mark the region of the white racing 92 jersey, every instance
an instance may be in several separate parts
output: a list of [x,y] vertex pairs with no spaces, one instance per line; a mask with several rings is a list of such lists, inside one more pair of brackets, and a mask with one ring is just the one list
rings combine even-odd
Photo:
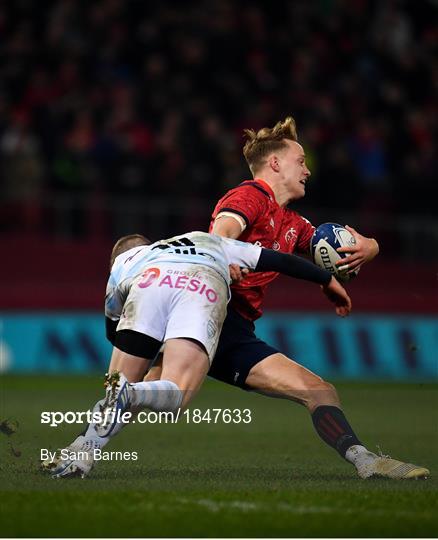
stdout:
[[208,267],[216,271],[229,285],[230,281],[229,265],[234,264],[254,270],[259,260],[262,247],[203,232],[196,231],[156,242],[148,246],[135,247],[119,255],[114,262],[107,285],[105,303],[105,315],[112,320],[119,319],[126,299],[133,281],[152,265],[163,263],[186,263]]

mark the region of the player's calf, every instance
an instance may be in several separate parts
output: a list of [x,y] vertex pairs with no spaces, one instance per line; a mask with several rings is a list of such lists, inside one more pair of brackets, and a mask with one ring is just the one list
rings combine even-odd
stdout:
[[183,400],[183,393],[174,382],[166,380],[151,381],[147,382],[129,383],[123,373],[114,372],[106,376],[106,398],[101,410],[101,415],[102,421],[96,425],[96,432],[101,437],[108,437],[116,435],[123,427],[126,422],[124,418],[124,413],[128,411],[148,408],[157,412],[176,412],[181,405]]
[[123,417],[124,413],[128,411],[131,405],[129,388],[129,384],[125,376],[116,370],[111,373],[106,374],[105,379],[106,397],[100,411],[101,415],[101,421],[97,423],[95,428],[99,437],[109,437],[119,432],[123,427],[125,418]]
[[339,407],[334,406],[320,405],[312,412],[312,419],[315,429],[322,440],[337,451],[344,459],[348,450],[351,446],[358,446],[364,448],[346,418],[343,412]]
[[312,413],[318,406],[327,405],[340,407],[340,402],[336,390],[332,385],[301,365],[280,353],[276,353],[259,362],[251,368],[245,383],[254,390],[267,395],[289,399],[303,404]]

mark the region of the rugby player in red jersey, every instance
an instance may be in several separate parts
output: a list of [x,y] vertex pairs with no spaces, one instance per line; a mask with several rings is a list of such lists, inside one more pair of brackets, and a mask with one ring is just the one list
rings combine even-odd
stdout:
[[[214,361],[208,375],[225,382],[271,396],[297,401],[307,407],[318,435],[348,461],[355,465],[360,477],[364,478],[375,475],[397,478],[417,478],[429,475],[427,469],[369,452],[357,437],[342,411],[338,394],[333,386],[295,361],[288,358],[276,349],[256,337],[254,330],[254,321],[261,316],[263,299],[267,285],[279,275],[274,272],[248,273],[241,282],[232,285],[232,297]],[[293,118],[289,117],[272,128],[264,128],[259,131],[245,130],[247,140],[243,152],[254,179],[242,183],[229,191],[221,198],[213,212],[210,231],[219,235],[257,244],[263,247],[281,251],[309,253],[309,245],[314,229],[310,222],[288,207],[290,203],[305,196],[306,185],[311,173],[306,165],[304,150],[297,140],[296,126]],[[341,261],[353,270],[370,261],[378,254],[379,248],[375,240],[361,235],[352,228],[347,227],[356,239],[356,246],[338,249],[352,253]]]

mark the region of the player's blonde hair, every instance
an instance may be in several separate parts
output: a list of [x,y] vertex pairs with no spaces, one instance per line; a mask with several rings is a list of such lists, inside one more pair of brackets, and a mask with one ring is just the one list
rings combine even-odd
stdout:
[[110,269],[112,266],[117,256],[126,251],[134,247],[146,245],[150,245],[151,241],[147,238],[140,234],[133,234],[124,236],[117,240],[112,249],[110,260]]
[[285,139],[294,141],[298,140],[295,121],[293,117],[289,116],[284,120],[279,122],[272,128],[265,127],[256,132],[252,129],[245,129],[244,133],[247,139],[243,149],[244,156],[253,175],[255,175],[264,163],[267,156],[273,152],[280,151],[287,148]]

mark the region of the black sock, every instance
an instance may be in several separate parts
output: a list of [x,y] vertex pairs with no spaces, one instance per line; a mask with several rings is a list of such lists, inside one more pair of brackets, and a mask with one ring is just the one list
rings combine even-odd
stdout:
[[324,405],[316,408],[312,415],[312,420],[318,434],[326,443],[339,452],[340,455],[345,458],[346,452],[351,445],[362,445],[347,420],[342,410],[337,407]]

